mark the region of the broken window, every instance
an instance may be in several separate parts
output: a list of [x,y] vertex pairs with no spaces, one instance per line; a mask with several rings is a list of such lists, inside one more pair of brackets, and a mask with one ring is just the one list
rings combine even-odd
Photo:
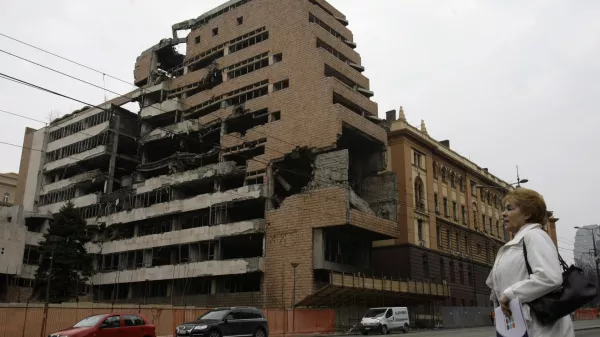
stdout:
[[265,148],[266,138],[246,143],[242,145],[233,147],[232,148],[224,149],[224,161],[235,161],[238,166],[247,166],[247,162],[258,156],[265,154]]
[[323,230],[324,240],[324,259],[327,261],[336,263],[349,265],[361,268],[368,268],[370,263],[371,249],[372,244],[370,240],[362,235],[338,229],[339,228],[328,228]]
[[237,19],[237,24],[239,25],[243,24],[243,16],[239,17]]
[[39,251],[39,247],[31,245],[25,245],[25,248],[23,258],[23,262],[24,264],[33,265],[39,265],[41,260],[41,256]]
[[249,113],[245,113],[240,116],[236,116],[229,119],[225,122],[226,128],[226,134],[235,133],[240,133],[241,136],[244,136],[248,130],[260,125],[263,125],[269,122],[269,116],[268,109],[266,108],[253,112]]
[[280,53],[273,56],[273,63],[278,63],[282,61],[283,59],[282,53]]
[[252,234],[250,235],[244,235],[225,237],[221,239],[221,247],[220,251],[222,252],[221,260],[237,259],[259,257],[263,256],[263,240],[264,234]]
[[261,273],[247,273],[249,274],[237,275],[233,275],[221,276],[217,278],[217,293],[232,293],[255,292],[259,292],[261,289]]
[[213,28],[212,31],[213,36],[217,36],[219,32],[219,29],[217,28]]
[[200,36],[196,36],[194,39],[196,44],[199,44],[201,42],[201,38]]

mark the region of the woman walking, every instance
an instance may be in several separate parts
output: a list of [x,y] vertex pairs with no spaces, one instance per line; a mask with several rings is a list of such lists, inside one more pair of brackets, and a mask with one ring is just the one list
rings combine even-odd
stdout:
[[[542,196],[533,190],[522,188],[516,188],[508,193],[503,200],[504,208],[502,215],[504,228],[514,234],[514,238],[503,246],[499,250],[492,270],[486,282],[491,289],[491,298],[495,307],[502,306],[504,312],[509,312],[508,305],[509,301],[518,298],[523,305],[523,314],[532,337],[574,337],[574,331],[571,317],[567,315],[548,325],[544,325],[536,319],[535,314],[529,307],[527,303],[537,299],[559,288],[562,284],[562,269],[559,262],[557,248],[549,236],[540,226],[547,221],[547,212],[546,205]],[[523,242],[527,250],[527,258],[532,271],[530,276],[526,266],[523,248]]]

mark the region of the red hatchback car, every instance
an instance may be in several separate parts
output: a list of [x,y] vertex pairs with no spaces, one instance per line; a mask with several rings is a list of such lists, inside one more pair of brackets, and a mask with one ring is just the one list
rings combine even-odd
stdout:
[[113,313],[111,314],[106,314],[90,316],[86,318],[69,328],[50,334],[49,337],[141,337],[156,337],[155,330],[155,325],[151,324],[149,320],[144,316],[140,314],[127,313],[119,314]]

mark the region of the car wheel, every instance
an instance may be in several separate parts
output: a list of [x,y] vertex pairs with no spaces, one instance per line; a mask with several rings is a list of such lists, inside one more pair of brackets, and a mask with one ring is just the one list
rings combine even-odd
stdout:
[[266,337],[265,331],[262,329],[258,329],[254,332],[253,337]]
[[409,327],[406,323],[403,328],[403,333],[408,333],[409,331]]
[[382,335],[386,335],[388,332],[387,326],[386,325],[382,325],[380,331]]
[[211,337],[221,337],[220,333],[217,331],[213,331],[215,330],[211,331],[210,331],[208,336]]

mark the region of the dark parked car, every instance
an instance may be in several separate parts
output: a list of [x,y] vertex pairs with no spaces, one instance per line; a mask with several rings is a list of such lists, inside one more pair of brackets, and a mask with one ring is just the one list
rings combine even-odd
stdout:
[[71,327],[57,332],[52,333],[49,337],[67,336],[70,337],[110,337],[114,336],[143,337],[156,337],[155,330],[155,325],[151,324],[149,320],[141,314],[127,313],[119,314],[113,313],[111,314],[105,314],[90,316],[82,320]]
[[176,336],[187,336],[218,337],[239,336],[268,337],[269,333],[268,324],[266,319],[263,313],[254,307],[230,307],[226,308],[217,308],[206,313],[194,321],[184,323],[176,328]]

